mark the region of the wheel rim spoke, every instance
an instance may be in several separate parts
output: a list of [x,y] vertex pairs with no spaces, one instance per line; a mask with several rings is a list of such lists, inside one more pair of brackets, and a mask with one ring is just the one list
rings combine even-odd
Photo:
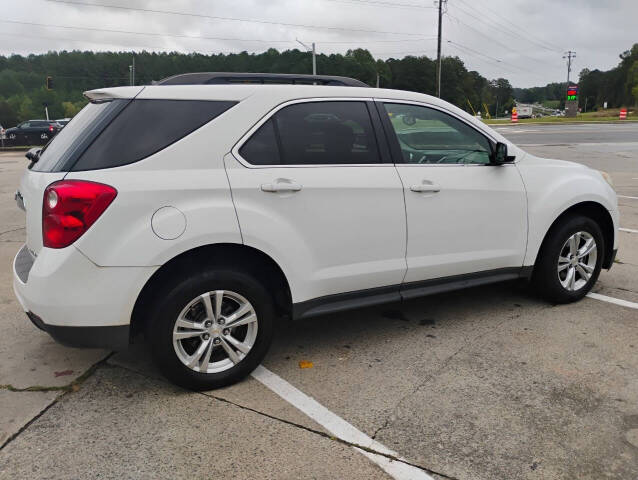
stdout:
[[231,344],[238,350],[244,354],[248,353],[252,347],[253,346],[247,345],[239,341],[230,335],[227,335],[223,337],[227,342]]
[[176,325],[178,327],[196,330],[198,330],[202,333],[204,331],[204,327],[203,323],[195,322],[181,318],[177,320]]
[[569,240],[569,244],[570,254],[573,256],[577,254],[578,250],[578,245],[580,238],[580,234],[576,234],[572,235]]
[[249,315],[244,316],[244,317],[232,322],[227,323],[225,326],[227,328],[233,328],[252,323],[257,321],[257,317],[254,313],[250,313]]
[[228,358],[234,363],[232,364],[237,364],[241,360],[237,354],[233,349],[228,343],[225,338],[220,338],[222,347],[226,352],[228,356]]
[[237,310],[227,317],[226,318],[226,325],[227,327],[233,324],[237,320],[247,313],[252,310],[252,306],[248,303],[244,303],[239,306]]
[[594,240],[595,239],[591,238],[590,239],[586,241],[585,245],[579,250],[578,255],[578,259],[583,258],[587,256],[591,253],[596,249],[596,245]]
[[218,290],[214,292],[215,301],[214,308],[214,321],[218,321],[221,316],[223,298],[224,296],[224,291],[222,290]]
[[590,275],[593,273],[594,269],[594,267],[592,267],[584,263],[580,262],[579,265],[582,268]]
[[188,366],[191,368],[198,366],[199,363],[202,357],[210,346],[211,340],[210,339],[206,340],[203,340],[193,355],[192,354],[189,358]]
[[215,314],[214,314],[211,300],[210,293],[207,293],[200,296],[206,312],[206,317],[208,320],[215,321]]
[[192,330],[190,331],[182,331],[176,332],[172,335],[174,340],[179,340],[196,337],[200,336],[205,331],[201,330]]
[[583,265],[578,264],[575,268],[584,280],[588,281],[591,275],[581,266]]

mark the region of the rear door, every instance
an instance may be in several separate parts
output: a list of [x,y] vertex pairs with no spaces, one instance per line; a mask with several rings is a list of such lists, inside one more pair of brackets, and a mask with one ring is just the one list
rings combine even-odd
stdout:
[[490,159],[493,143],[484,134],[451,113],[430,106],[391,102],[379,102],[380,113],[390,134],[397,169],[404,184],[408,229],[407,264],[406,283],[480,272],[491,272],[522,267],[526,246],[527,232],[526,193],[516,164],[490,165]]
[[269,254],[280,264],[288,276],[294,303],[329,295],[391,286],[397,291],[406,270],[405,256],[406,224],[402,186],[396,170],[390,162],[386,144],[378,142],[381,131],[378,115],[372,102],[339,99],[335,100],[307,100],[288,103],[259,123],[241,140],[226,159],[226,165],[244,242]]

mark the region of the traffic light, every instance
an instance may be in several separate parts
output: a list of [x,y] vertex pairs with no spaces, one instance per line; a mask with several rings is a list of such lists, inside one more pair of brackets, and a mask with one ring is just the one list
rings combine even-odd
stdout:
[[53,88],[53,80],[51,76],[47,76],[46,79],[46,89],[48,90],[52,90]]

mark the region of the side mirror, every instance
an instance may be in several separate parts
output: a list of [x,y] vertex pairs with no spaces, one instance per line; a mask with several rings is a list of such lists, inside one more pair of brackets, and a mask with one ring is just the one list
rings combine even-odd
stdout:
[[515,158],[508,156],[508,152],[507,145],[501,142],[498,142],[491,157],[491,163],[495,165],[501,165],[505,163],[511,163]]
[[39,157],[41,150],[41,148],[35,147],[27,151],[25,155],[26,158],[32,162],[36,163],[39,159]]

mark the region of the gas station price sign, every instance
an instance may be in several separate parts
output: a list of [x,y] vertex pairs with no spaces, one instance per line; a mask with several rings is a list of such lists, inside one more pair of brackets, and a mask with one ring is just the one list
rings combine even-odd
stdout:
[[569,101],[578,101],[578,86],[574,85],[570,85],[568,88],[567,92],[567,96],[566,100]]

